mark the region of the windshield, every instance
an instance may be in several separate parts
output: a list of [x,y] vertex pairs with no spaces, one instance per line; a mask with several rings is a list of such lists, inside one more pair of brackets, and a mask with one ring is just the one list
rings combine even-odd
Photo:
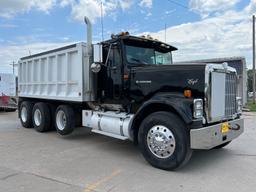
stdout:
[[146,64],[165,65],[172,64],[172,56],[171,52],[164,53],[158,51],[153,48],[148,48],[133,46],[127,45],[125,46],[126,50],[126,58],[128,62],[128,63],[139,64]]

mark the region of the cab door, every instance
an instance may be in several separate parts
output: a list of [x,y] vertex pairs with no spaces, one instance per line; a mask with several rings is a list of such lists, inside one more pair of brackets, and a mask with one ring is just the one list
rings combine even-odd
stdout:
[[107,102],[113,102],[113,100],[119,100],[122,94],[123,85],[122,72],[123,74],[122,66],[123,66],[122,62],[121,51],[120,47],[118,43],[116,43],[109,46],[105,47],[104,48],[103,53],[104,61],[105,59],[105,64],[100,72],[98,76],[98,82],[100,89],[100,94],[102,99]]

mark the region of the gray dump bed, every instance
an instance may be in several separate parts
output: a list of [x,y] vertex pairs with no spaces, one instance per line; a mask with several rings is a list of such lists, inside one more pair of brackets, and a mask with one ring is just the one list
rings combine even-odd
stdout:
[[87,101],[91,101],[95,99],[92,93],[90,75],[90,67],[88,58],[86,56],[86,43],[78,43],[71,45],[67,46],[57,49],[41,53],[26,57],[21,58],[19,62],[19,97],[24,97],[57,100],[80,102]]

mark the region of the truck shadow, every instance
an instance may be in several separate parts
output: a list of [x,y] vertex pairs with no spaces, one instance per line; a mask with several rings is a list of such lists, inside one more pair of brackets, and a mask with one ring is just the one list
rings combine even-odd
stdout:
[[224,148],[220,149],[204,150],[195,150],[190,160],[187,165],[186,165],[177,171],[186,173],[187,172],[191,172],[203,170],[207,168],[207,169],[217,166],[215,165],[223,161],[229,157],[231,155],[229,150]]
[[[105,136],[91,133],[89,129],[83,128],[78,128],[74,133],[68,136],[64,137],[65,140],[72,142],[80,142],[86,145],[92,145],[99,150],[103,150],[109,153],[113,153],[113,155],[124,156],[122,157],[127,158],[131,161],[135,162],[139,160],[138,164],[144,164],[140,166],[150,166],[143,158],[139,150],[138,146],[134,145],[131,141],[123,141]],[[212,150],[194,150],[192,157],[188,163],[188,164],[181,168],[176,171],[182,173],[196,172],[211,168],[212,167],[228,158],[231,155],[228,149],[222,148],[224,149]]]

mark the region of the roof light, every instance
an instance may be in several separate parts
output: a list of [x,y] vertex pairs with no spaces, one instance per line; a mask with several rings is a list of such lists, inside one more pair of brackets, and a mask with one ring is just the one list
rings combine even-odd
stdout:
[[119,37],[120,36],[124,36],[129,35],[129,32],[121,32],[116,35],[114,34],[111,34],[111,38],[114,39]]
[[121,32],[117,35],[122,36],[129,35],[129,32]]

